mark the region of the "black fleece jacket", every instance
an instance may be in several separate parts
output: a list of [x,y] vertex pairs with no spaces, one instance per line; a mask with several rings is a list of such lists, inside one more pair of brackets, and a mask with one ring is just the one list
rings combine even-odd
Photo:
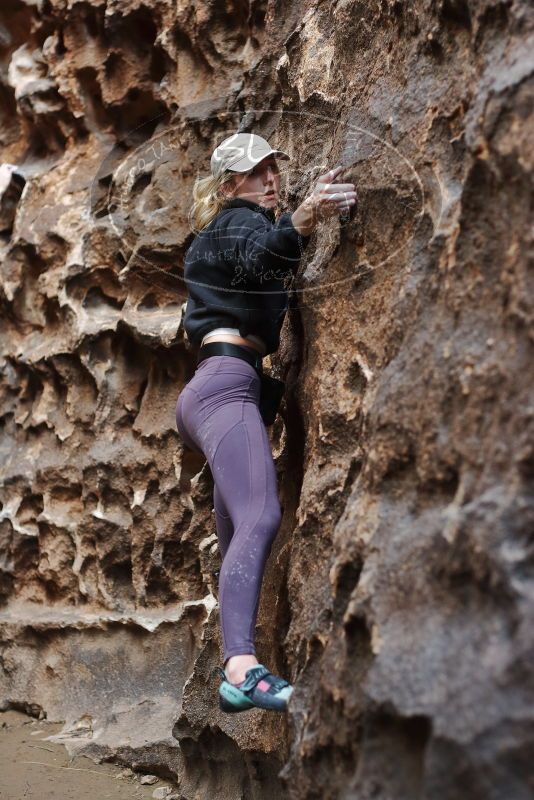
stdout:
[[274,212],[246,199],[238,198],[229,201],[214,219],[196,235],[186,254],[184,276],[188,292],[184,321],[185,332],[193,345],[198,348],[204,335],[220,326],[238,328],[241,336],[252,334],[260,336],[266,345],[266,355],[278,350],[280,332],[288,306],[288,288],[297,269],[303,252],[311,237],[299,234],[292,224],[290,212],[283,212],[275,223]]

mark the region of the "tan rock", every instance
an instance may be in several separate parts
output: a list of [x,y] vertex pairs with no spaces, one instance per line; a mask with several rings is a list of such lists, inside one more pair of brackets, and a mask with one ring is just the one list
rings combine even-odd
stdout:
[[[15,707],[64,726],[54,737],[73,753],[129,764],[138,773],[156,771],[178,787],[171,796],[209,800],[336,798],[509,800],[528,795],[532,733],[531,675],[532,385],[532,131],[533,13],[528,4],[454,0],[434,4],[343,0],[333,3],[140,3],[129,0],[37,3],[21,0],[0,11],[2,60],[0,130],[0,708]],[[293,156],[284,173],[284,203],[293,210],[325,167],[343,163],[360,196],[357,217],[343,224],[331,219],[316,230],[297,277],[280,349],[270,360],[288,386],[283,413],[270,431],[284,516],[267,568],[258,621],[259,658],[296,684],[287,718],[254,710],[235,718],[218,710],[216,669],[221,657],[216,577],[220,564],[213,513],[213,479],[204,461],[184,450],[173,421],[177,397],[195,368],[194,352],[184,333],[183,257],[193,234],[188,218],[195,175],[206,174],[214,145],[241,125],[267,137]]]

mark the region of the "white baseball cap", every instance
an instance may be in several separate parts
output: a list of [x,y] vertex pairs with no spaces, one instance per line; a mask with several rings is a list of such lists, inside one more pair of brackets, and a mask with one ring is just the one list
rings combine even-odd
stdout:
[[285,160],[290,160],[290,156],[283,151],[271,148],[268,142],[259,135],[247,133],[236,133],[227,138],[216,147],[211,156],[211,172],[214,177],[219,177],[226,169],[241,173],[246,172],[254,168],[261,160],[270,155],[274,155]]

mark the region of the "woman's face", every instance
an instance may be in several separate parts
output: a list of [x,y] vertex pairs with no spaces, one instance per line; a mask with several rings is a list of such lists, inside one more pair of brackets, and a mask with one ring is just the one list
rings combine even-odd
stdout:
[[236,173],[233,177],[232,181],[225,185],[224,192],[232,198],[241,198],[249,200],[265,208],[274,208],[278,202],[280,187],[280,174],[275,156],[267,156],[259,162],[253,169],[246,173]]

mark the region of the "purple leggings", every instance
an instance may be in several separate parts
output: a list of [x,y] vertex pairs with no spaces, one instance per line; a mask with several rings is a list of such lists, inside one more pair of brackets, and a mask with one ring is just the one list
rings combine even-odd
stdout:
[[260,379],[254,368],[248,362],[236,357],[223,355],[208,357],[199,364],[194,375],[181,392],[176,407],[177,429],[184,443],[191,449],[204,454],[209,464],[214,481],[214,506],[218,539],[222,562],[219,578],[219,602],[225,663],[232,655],[255,654],[255,627],[264,568],[281,521],[281,511],[278,497],[276,472],[266,428],[259,412]]

